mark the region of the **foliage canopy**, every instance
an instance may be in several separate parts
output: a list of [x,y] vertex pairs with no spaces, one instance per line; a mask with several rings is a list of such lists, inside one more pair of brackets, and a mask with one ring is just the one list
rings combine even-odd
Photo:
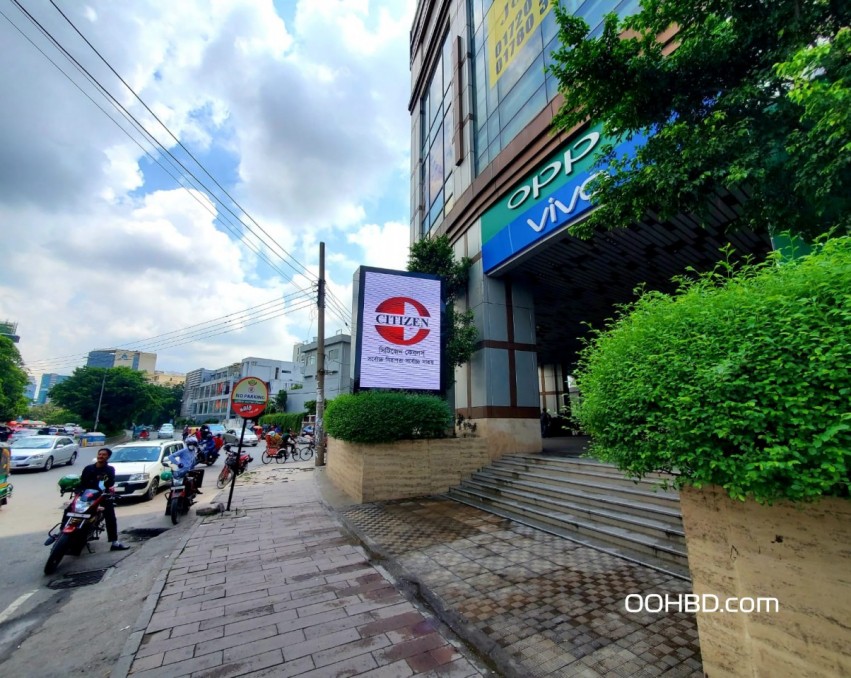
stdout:
[[0,337],[0,421],[6,421],[23,414],[27,406],[27,401],[24,395],[24,390],[28,382],[28,376],[23,367],[23,361],[15,344],[8,337]]
[[471,259],[464,257],[456,262],[451,243],[446,235],[433,238],[424,238],[411,245],[407,271],[412,272],[427,273],[440,276],[443,280],[447,320],[446,368],[451,370],[468,362],[474,351],[477,338],[477,332],[473,323],[473,312],[455,310],[455,300],[466,291]]
[[[607,158],[613,173],[598,175],[592,185],[600,208],[570,232],[585,238],[597,229],[626,228],[650,211],[665,219],[682,212],[704,216],[719,187],[741,191],[747,198],[739,224],[757,230],[783,230],[807,237],[835,228],[847,233],[851,221],[851,3],[822,0],[781,0],[753,3],[718,0],[643,0],[640,12],[619,22],[614,13],[607,16],[600,37],[590,38],[586,22],[556,7],[561,45],[549,70],[558,78],[565,101],[554,121],[556,129],[569,130],[589,120],[603,123],[606,135],[630,137],[637,132],[653,134],[632,160]],[[676,26],[676,49],[669,54],[657,37]]]
[[678,485],[719,485],[733,498],[770,502],[778,499],[809,500],[825,495],[848,496],[851,472],[851,236],[821,242],[810,254],[780,265],[774,260],[733,271],[726,263],[690,282],[683,279],[676,295],[648,292],[630,305],[605,330],[593,332],[581,355],[577,381],[582,398],[575,417],[592,438],[592,453],[635,476],[658,470],[678,473]]

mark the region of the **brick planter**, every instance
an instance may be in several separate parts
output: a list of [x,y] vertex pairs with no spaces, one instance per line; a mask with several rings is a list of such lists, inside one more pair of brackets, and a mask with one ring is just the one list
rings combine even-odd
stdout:
[[826,498],[808,505],[779,502],[771,506],[731,500],[720,488],[684,488],[681,492],[681,507],[694,593],[716,595],[722,605],[725,598],[777,598],[779,611],[698,613],[697,618],[703,666],[708,676],[830,676],[851,675],[848,625],[851,615],[851,500]]
[[451,438],[430,440],[400,441],[390,444],[363,445],[347,443],[333,438],[328,438],[327,475],[336,487],[360,503],[415,497],[445,492],[478,469],[490,463],[486,442],[483,438]]

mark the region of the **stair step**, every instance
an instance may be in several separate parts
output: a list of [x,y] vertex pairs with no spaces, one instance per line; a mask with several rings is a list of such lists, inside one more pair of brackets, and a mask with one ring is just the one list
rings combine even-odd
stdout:
[[570,487],[564,487],[522,478],[509,480],[489,473],[487,469],[473,474],[470,480],[485,481],[502,487],[506,486],[521,488],[531,493],[538,493],[545,496],[576,503],[580,505],[622,511],[637,516],[644,516],[652,519],[665,520],[677,525],[681,525],[681,514],[676,504],[672,501],[670,507],[643,501],[639,498],[624,499],[602,492],[590,492]]
[[479,473],[485,472],[510,481],[522,479],[531,482],[543,482],[550,485],[555,484],[576,490],[604,496],[617,496],[625,500],[631,500],[679,509],[679,494],[670,491],[660,490],[653,491],[646,488],[636,488],[618,484],[604,484],[600,482],[593,482],[593,478],[585,478],[581,479],[553,473],[547,474],[491,466],[483,468]]
[[[569,476],[569,478],[609,484],[616,484],[626,487],[642,488],[646,491],[659,487],[665,478],[654,478],[638,480],[628,478],[619,471],[613,467],[602,467],[590,464],[573,465],[561,464],[553,464],[548,461],[528,461],[532,458],[505,457],[493,463],[493,467],[507,470],[532,472],[546,468],[550,472]],[[672,480],[673,476],[667,479]]]
[[[588,457],[564,458],[560,457],[546,456],[539,454],[520,454],[504,456],[500,460],[518,460],[539,465],[545,465],[568,468],[612,475],[623,478],[627,477],[625,473],[612,464]],[[643,478],[652,481],[669,481],[674,478],[675,474],[660,472],[649,472]]]
[[474,496],[459,491],[454,487],[444,496],[448,498],[557,536],[579,544],[656,570],[685,581],[690,581],[686,554],[682,552],[669,553],[650,542],[644,544],[635,540],[622,540],[618,541],[611,536],[597,531],[592,527],[580,532],[575,523],[556,524],[528,515],[520,514],[489,502],[479,500]]
[[666,525],[650,525],[649,521],[643,525],[638,521],[627,516],[604,511],[590,511],[574,506],[555,503],[542,506],[540,500],[536,503],[513,493],[495,492],[487,488],[466,485],[456,489],[479,497],[483,500],[502,505],[522,513],[528,512],[537,519],[547,523],[569,523],[577,526],[576,529],[590,529],[621,538],[635,538],[644,544],[648,541],[655,543],[662,549],[669,549],[673,554],[685,553],[685,536],[681,529],[677,530]]
[[521,482],[505,484],[494,483],[476,473],[473,478],[464,484],[465,488],[478,488],[497,496],[510,498],[521,503],[530,503],[537,507],[577,515],[581,514],[591,520],[598,520],[605,524],[613,525],[626,524],[636,531],[653,536],[659,533],[671,537],[675,542],[684,544],[684,534],[680,517],[677,513],[668,511],[661,515],[646,515],[640,513],[641,507],[633,506],[626,503],[598,506],[583,504],[581,496],[575,497],[563,492],[558,498],[541,492],[528,491],[526,484]]

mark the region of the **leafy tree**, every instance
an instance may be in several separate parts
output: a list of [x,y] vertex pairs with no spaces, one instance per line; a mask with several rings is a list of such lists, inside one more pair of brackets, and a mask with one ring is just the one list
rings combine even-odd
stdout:
[[[651,211],[665,219],[682,212],[704,216],[720,187],[741,191],[747,198],[739,223],[755,230],[782,230],[806,237],[837,227],[843,231],[851,228],[851,28],[851,3],[809,0],[777,0],[769,3],[733,2],[726,0],[643,0],[640,12],[619,22],[614,14],[607,15],[601,35],[590,39],[586,22],[556,7],[561,45],[549,70],[558,78],[565,102],[554,121],[556,129],[569,130],[588,121],[602,122],[606,136],[630,138],[636,133],[654,132],[632,159],[614,159],[608,145],[599,159],[611,162],[612,174],[599,174],[592,184],[600,208],[570,232],[588,238],[597,229],[625,228]],[[676,27],[676,49],[667,55],[657,36]]]
[[26,413],[26,417],[32,420],[43,421],[48,424],[62,424],[70,422],[77,422],[80,418],[77,414],[58,406],[51,402],[43,404],[30,406]]
[[168,386],[152,384],[146,382],[151,404],[147,409],[136,414],[136,419],[143,422],[158,424],[173,420],[179,415],[184,388],[183,384]]
[[26,411],[27,401],[24,395],[24,390],[28,382],[28,376],[23,367],[23,361],[15,344],[8,337],[0,337],[0,421],[6,421],[14,418]]
[[274,404],[278,412],[286,412],[287,396],[288,396],[287,391],[282,389],[276,395],[274,400]]
[[152,409],[155,404],[150,385],[145,379],[144,373],[124,367],[107,368],[83,367],[75,369],[70,378],[54,386],[51,390],[51,400],[58,405],[80,414],[83,425],[89,428],[94,424],[103,385],[103,395],[100,410],[99,427],[106,432],[112,432],[127,426],[142,414]]
[[456,311],[454,303],[461,293],[465,293],[471,261],[467,256],[457,262],[447,235],[434,238],[424,238],[411,245],[408,264],[408,271],[438,275],[443,279],[447,319],[447,332],[446,367],[450,374],[454,367],[463,365],[471,358],[477,338],[477,332],[473,323],[473,311]]

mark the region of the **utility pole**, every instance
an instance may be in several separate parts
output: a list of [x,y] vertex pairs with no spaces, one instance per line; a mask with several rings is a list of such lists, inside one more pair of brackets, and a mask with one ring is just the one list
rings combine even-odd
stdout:
[[104,371],[98,404],[94,426],[94,431],[96,432],[98,428],[99,423],[99,419],[102,401],[105,386],[105,382],[108,368],[107,367]]
[[315,428],[314,433],[316,444],[316,451],[315,466],[325,466],[325,443],[323,422],[324,410],[324,380],[325,372],[324,368],[325,362],[324,356],[325,294],[325,242],[319,242],[319,263],[318,298],[317,297],[318,313],[317,368],[316,378],[317,390]]

